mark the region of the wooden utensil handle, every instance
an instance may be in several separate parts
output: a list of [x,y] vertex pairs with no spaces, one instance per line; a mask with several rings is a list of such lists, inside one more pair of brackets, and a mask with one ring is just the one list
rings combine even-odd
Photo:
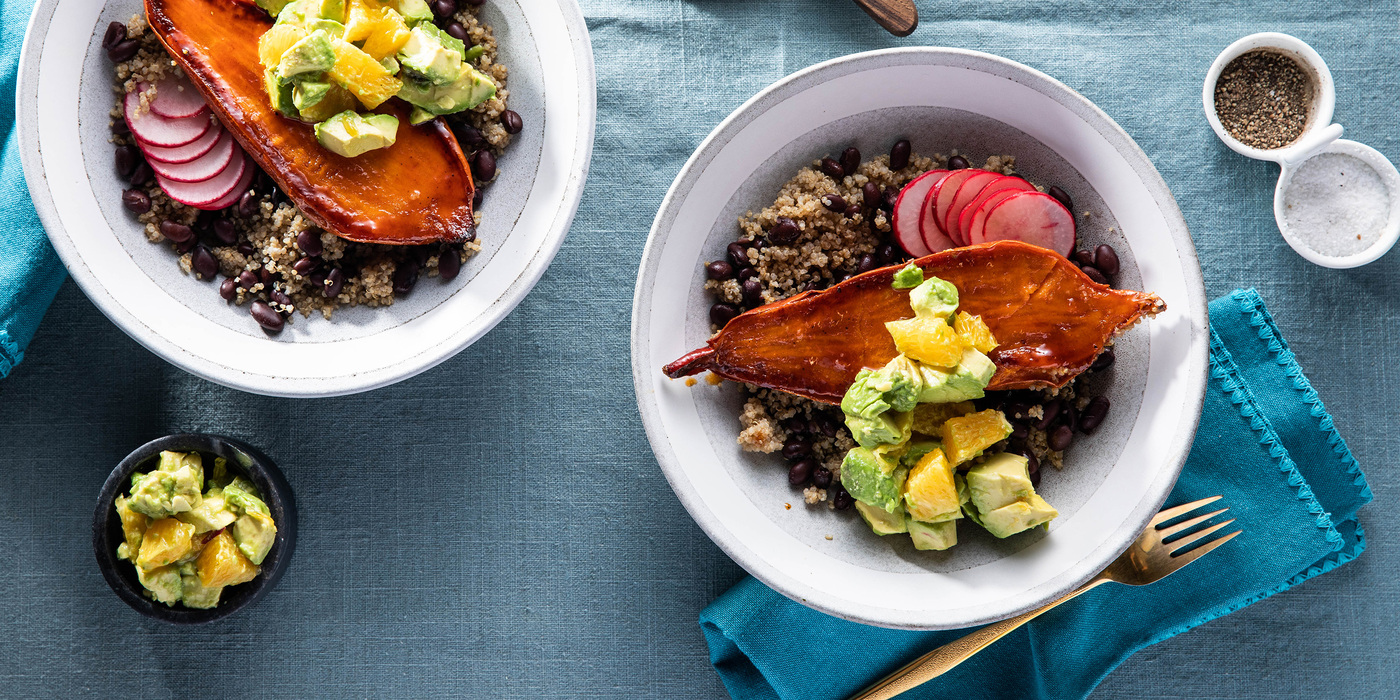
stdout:
[[913,0],[854,0],[857,4],[879,24],[893,34],[900,37],[909,36],[918,26],[918,13]]

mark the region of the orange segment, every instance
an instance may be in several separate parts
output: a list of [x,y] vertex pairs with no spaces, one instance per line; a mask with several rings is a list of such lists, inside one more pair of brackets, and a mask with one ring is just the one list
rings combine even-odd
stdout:
[[954,330],[967,346],[972,347],[984,353],[988,353],[995,349],[998,344],[990,329],[980,317],[969,314],[964,311],[959,311],[955,317]]
[[987,448],[1009,436],[1012,431],[1012,427],[1001,412],[993,409],[989,409],[980,412],[947,420],[942,427],[943,449],[949,462],[957,465],[979,455]]
[[406,44],[410,36],[409,30],[402,17],[395,11],[389,8],[381,8],[378,12],[370,33],[365,39],[363,45],[363,50],[373,58],[379,60],[396,53]]
[[298,41],[305,37],[307,33],[304,29],[298,26],[286,24],[280,24],[272,27],[259,38],[258,45],[258,53],[261,64],[266,68],[276,67],[285,51]]
[[260,567],[251,563],[239,550],[231,534],[226,529],[221,531],[206,546],[196,561],[196,571],[203,587],[212,588],[243,583],[252,580],[260,573]]
[[195,526],[171,518],[163,518],[150,524],[143,536],[136,564],[143,569],[149,570],[175,562],[188,554],[191,549]]
[[940,318],[912,318],[897,321],[887,322],[886,327],[893,339],[896,349],[912,359],[938,367],[952,367],[957,365],[962,356],[963,344],[953,328]]
[[331,45],[336,58],[335,66],[328,72],[332,79],[353,93],[367,109],[373,109],[398,93],[402,86],[401,82],[368,53],[343,40],[333,39]]

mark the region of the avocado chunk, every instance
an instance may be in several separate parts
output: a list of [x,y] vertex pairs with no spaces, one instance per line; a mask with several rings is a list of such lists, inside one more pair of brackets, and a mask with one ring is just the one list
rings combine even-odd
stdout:
[[408,40],[396,56],[404,69],[410,73],[408,77],[437,86],[447,85],[455,82],[462,73],[464,48],[462,42],[447,34],[430,23],[415,26],[410,32]]
[[344,0],[320,0],[317,15],[320,19],[333,21],[339,23],[344,22],[346,6]]
[[172,606],[181,600],[183,589],[183,582],[177,566],[172,564],[148,570],[136,566],[139,583],[146,589],[149,595],[159,602]]
[[276,14],[275,24],[290,24],[300,26],[307,24],[309,20],[313,20],[319,17],[320,0],[293,0],[284,4]]
[[935,449],[926,453],[909,472],[906,479],[904,497],[906,509],[912,519],[928,523],[942,522],[961,518],[962,514],[954,480],[954,468],[945,457],[941,449]]
[[289,0],[256,0],[257,6],[267,12],[270,17],[278,17],[280,12],[289,4]]
[[378,114],[362,115],[347,110],[315,125],[314,129],[318,142],[328,149],[344,157],[353,158],[371,150],[392,146],[395,141],[398,127],[398,120],[395,116]]
[[445,115],[473,108],[496,95],[496,86],[491,80],[470,66],[462,63],[460,74],[455,81],[447,85],[434,85],[428,82],[415,80],[405,71],[403,85],[397,96],[409,103],[435,115]]
[[902,491],[909,469],[897,465],[897,461],[881,452],[858,446],[849,451],[843,461],[841,471],[841,483],[856,500],[892,512],[901,509]]
[[336,58],[331,46],[331,37],[324,31],[319,30],[310,33],[295,43],[283,53],[278,65],[278,78],[284,81],[301,75],[322,73],[334,67]]
[[948,549],[957,544],[957,537],[956,522],[952,520],[934,523],[920,522],[911,518],[906,521],[907,530],[916,549],[940,551]]
[[156,470],[146,474],[134,475],[129,503],[132,510],[154,519],[160,519],[190,510],[200,503],[203,474],[199,456],[196,452],[189,455],[168,451],[162,453]]
[[[359,103],[350,91],[336,83],[324,83],[320,81],[306,81],[293,86],[292,98],[302,120],[311,123],[324,121],[342,112],[354,109]],[[320,87],[308,87],[322,84],[330,86],[318,99],[312,92],[320,92]],[[297,87],[302,88],[303,92],[301,104],[297,103]]]
[[277,67],[270,67],[264,71],[264,85],[274,109],[285,116],[295,119],[300,116],[294,102],[294,85],[290,82],[284,82],[279,79]]
[[324,32],[328,37],[338,39],[342,38],[346,30],[345,25],[338,21],[327,19],[317,19],[309,22],[306,26],[307,30],[311,32]]
[[416,126],[426,123],[436,118],[434,114],[414,105],[409,116],[410,124]]
[[923,383],[919,399],[920,403],[951,403],[980,398],[985,395],[985,388],[989,383],[996,369],[995,365],[985,355],[973,348],[965,348],[957,366],[947,370],[925,365],[919,366]]
[[203,586],[197,574],[191,565],[189,573],[180,573],[181,588],[180,601],[187,607],[198,609],[209,609],[217,606],[224,586],[212,587]]
[[911,262],[893,275],[892,286],[895,289],[908,289],[917,287],[924,282],[924,275],[922,270],[916,263]]
[[937,449],[941,449],[941,444],[935,440],[919,439],[911,439],[905,447],[904,452],[899,461],[900,466],[912,468],[917,464],[920,459],[933,450]]
[[223,489],[223,495],[227,503],[238,509],[240,514],[254,512],[270,516],[270,512],[266,505],[261,499],[255,486],[249,481],[242,477],[236,477]]
[[956,311],[959,304],[959,296],[957,288],[949,282],[936,277],[929,277],[910,291],[910,304],[917,317],[946,319],[951,318]]
[[403,18],[406,24],[410,26],[423,22],[432,22],[433,14],[426,0],[392,0],[388,4],[396,10]]
[[912,414],[906,413],[887,412],[872,418],[865,418],[848,414],[845,419],[846,424],[856,442],[863,447],[872,449],[882,445],[898,445],[907,441],[911,436]]
[[965,477],[969,502],[966,507],[970,509],[969,516],[998,538],[1004,538],[1048,522],[1059,513],[1035,492],[1027,471],[1028,462],[1025,457],[1008,453],[999,453],[969,470]]
[[224,528],[233,523],[237,517],[237,513],[227,506],[222,489],[215,488],[205,493],[200,504],[193,509],[175,516],[179,520],[194,526],[196,535]]
[[883,509],[857,500],[855,505],[858,512],[875,534],[882,536],[907,532],[906,517],[902,510],[890,512]]
[[232,529],[232,533],[239,550],[254,564],[260,566],[274,542],[277,531],[275,524],[269,516],[255,512],[249,512],[235,519]]
[[335,84],[328,82],[307,80],[295,82],[293,88],[293,104],[300,113],[317,105],[328,95]]

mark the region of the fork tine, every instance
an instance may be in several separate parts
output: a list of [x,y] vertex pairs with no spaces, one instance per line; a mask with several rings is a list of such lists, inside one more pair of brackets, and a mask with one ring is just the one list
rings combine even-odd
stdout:
[[1212,541],[1179,556],[1172,556],[1167,560],[1175,567],[1170,571],[1175,571],[1183,567],[1216,548],[1243,532],[1239,530]]
[[1172,519],[1215,501],[1220,500],[1224,496],[1218,495],[1185,504],[1184,504],[1161,511],[1150,523],[1154,526]]
[[1229,510],[1229,508],[1225,508],[1184,521],[1158,530],[1159,537],[1165,538],[1184,531],[1213,517]]
[[1177,540],[1167,544],[1173,553],[1183,552],[1190,546],[1235,521],[1233,518],[1185,536]]

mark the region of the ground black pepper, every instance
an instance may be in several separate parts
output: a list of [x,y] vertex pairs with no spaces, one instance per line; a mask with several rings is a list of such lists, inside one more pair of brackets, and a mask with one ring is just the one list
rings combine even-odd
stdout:
[[1265,49],[1257,49],[1238,56],[1226,65],[1216,84],[1214,95],[1216,113],[1226,131],[1245,145],[1266,150],[1282,148],[1296,141],[1306,127],[1313,98],[1313,81],[1303,67],[1289,56]]

